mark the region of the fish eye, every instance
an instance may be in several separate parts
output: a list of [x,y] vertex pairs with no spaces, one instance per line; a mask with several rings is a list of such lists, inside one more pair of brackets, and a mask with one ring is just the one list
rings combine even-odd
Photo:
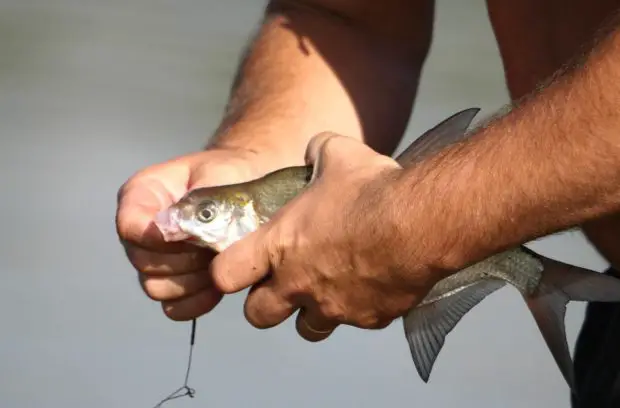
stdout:
[[210,222],[214,219],[217,214],[216,208],[214,203],[210,201],[201,206],[197,213],[197,218],[201,221],[206,223]]

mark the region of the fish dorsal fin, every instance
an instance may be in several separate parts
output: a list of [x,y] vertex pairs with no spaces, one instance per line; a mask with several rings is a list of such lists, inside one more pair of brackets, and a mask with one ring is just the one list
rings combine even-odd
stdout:
[[435,361],[444,344],[446,336],[451,332],[464,315],[490,294],[504,286],[505,282],[498,279],[486,279],[472,284],[457,292],[432,303],[416,307],[409,311],[403,320],[405,333],[410,349],[412,357],[418,373],[424,382],[428,382]]
[[464,138],[465,134],[473,119],[480,110],[480,108],[468,108],[457,113],[451,116],[423,134],[397,156],[396,160],[401,166],[405,167],[419,161],[423,158],[437,152],[443,148]]

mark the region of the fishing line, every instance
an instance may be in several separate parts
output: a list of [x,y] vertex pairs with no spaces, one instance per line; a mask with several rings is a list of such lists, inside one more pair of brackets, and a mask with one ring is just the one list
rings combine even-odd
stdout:
[[[188,386],[188,382],[191,368],[195,340],[196,326],[196,319],[193,319],[191,327],[190,346],[188,361],[185,377],[183,385],[163,399],[156,405],[152,408],[159,408],[165,403],[171,400],[187,396],[194,398],[195,394],[195,390]],[[182,393],[180,392],[185,391]]]

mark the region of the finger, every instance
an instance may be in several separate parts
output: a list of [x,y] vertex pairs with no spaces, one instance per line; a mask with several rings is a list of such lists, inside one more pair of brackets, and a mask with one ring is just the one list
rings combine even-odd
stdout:
[[[196,161],[190,174],[188,183],[190,190],[197,188],[241,183],[251,179],[257,177],[257,172],[246,158],[231,156],[230,152],[224,152],[225,159],[217,161],[217,165],[212,164],[214,160],[206,162],[203,160]],[[236,154],[242,155],[239,150]],[[212,155],[217,151],[211,151]]]
[[[325,132],[315,135],[309,142],[305,154],[306,162],[314,166],[315,168],[314,172],[316,176],[320,176],[329,168],[341,171],[350,171],[362,163],[366,166],[374,160],[382,160],[396,167],[400,167],[391,157],[382,155],[373,150],[367,145],[356,139],[331,132]],[[342,160],[353,156],[355,160]]]
[[162,307],[166,316],[173,320],[180,321],[185,321],[194,319],[211,311],[220,301],[223,295],[213,287],[210,287],[191,296],[179,300],[167,301],[162,302]]
[[338,322],[332,321],[326,318],[316,309],[311,307],[312,308],[304,308],[299,311],[296,321],[296,328],[299,335],[307,341],[316,342],[321,341],[329,337],[338,326]]
[[270,265],[279,263],[268,250],[267,242],[268,236],[264,232],[265,228],[261,227],[230,246],[214,258],[210,265],[210,273],[213,277],[214,285],[221,291],[226,294],[240,291],[257,283],[261,280],[266,277],[270,270]]
[[323,151],[325,146],[328,141],[342,136],[332,132],[323,132],[318,134],[311,138],[307,146],[305,154],[305,159],[308,164],[312,164],[316,167],[320,167],[319,158],[323,155]]
[[147,275],[160,276],[165,276],[177,274],[185,274],[201,270],[206,270],[210,262],[214,259],[215,253],[202,248],[194,247],[191,252],[175,254],[152,252],[133,245],[127,245],[125,249],[127,256],[135,269]]
[[323,132],[314,136],[309,142],[305,154],[306,163],[313,165],[320,173],[328,166],[334,166],[329,162],[332,157],[335,164],[349,166],[348,161],[341,160],[344,154],[348,157],[352,155],[356,157],[363,154],[367,154],[378,155],[370,147],[356,139],[331,132]]
[[143,274],[139,274],[139,280],[144,291],[151,299],[159,301],[168,301],[187,297],[195,294],[208,288],[213,287],[211,279],[206,270],[194,273],[164,277],[154,276],[150,276]]
[[157,213],[176,201],[164,186],[156,180],[144,180],[139,182],[133,182],[123,187],[119,192],[116,220],[117,232],[121,241],[150,250],[174,253],[187,250],[191,245],[185,243],[165,242],[161,233],[153,221]]
[[292,315],[295,309],[293,305],[279,294],[272,279],[268,279],[252,288],[249,293],[244,306],[244,310],[245,316],[249,323],[255,327],[261,329],[269,328],[278,325]]

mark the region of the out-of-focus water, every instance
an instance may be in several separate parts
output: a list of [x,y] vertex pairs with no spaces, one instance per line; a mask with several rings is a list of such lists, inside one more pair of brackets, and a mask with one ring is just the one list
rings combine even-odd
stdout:
[[[257,24],[264,1],[67,0],[0,0],[0,211],[3,229],[0,240],[0,406],[4,408],[53,407],[150,407],[179,384],[184,374],[189,325],[166,320],[158,306],[141,293],[134,273],[116,240],[114,221],[116,191],[129,175],[142,167],[199,148],[217,125],[241,49]],[[215,312],[200,320],[192,384],[198,391],[196,398],[170,403],[179,407],[354,407],[399,406],[434,407],[566,407],[569,392],[525,306],[514,289],[503,289],[477,307],[450,336],[428,385],[418,379],[399,323],[377,333],[342,328],[327,343],[309,344],[297,337],[292,322],[267,331],[254,330],[242,317],[243,295],[229,296]],[[477,104],[487,114],[507,102],[500,60],[482,0],[438,2],[436,36],[406,140],[410,140],[454,111]],[[540,241],[533,246],[549,256],[600,270],[606,265],[577,233]],[[583,313],[583,305],[571,305],[567,321],[570,343],[574,341]]]

